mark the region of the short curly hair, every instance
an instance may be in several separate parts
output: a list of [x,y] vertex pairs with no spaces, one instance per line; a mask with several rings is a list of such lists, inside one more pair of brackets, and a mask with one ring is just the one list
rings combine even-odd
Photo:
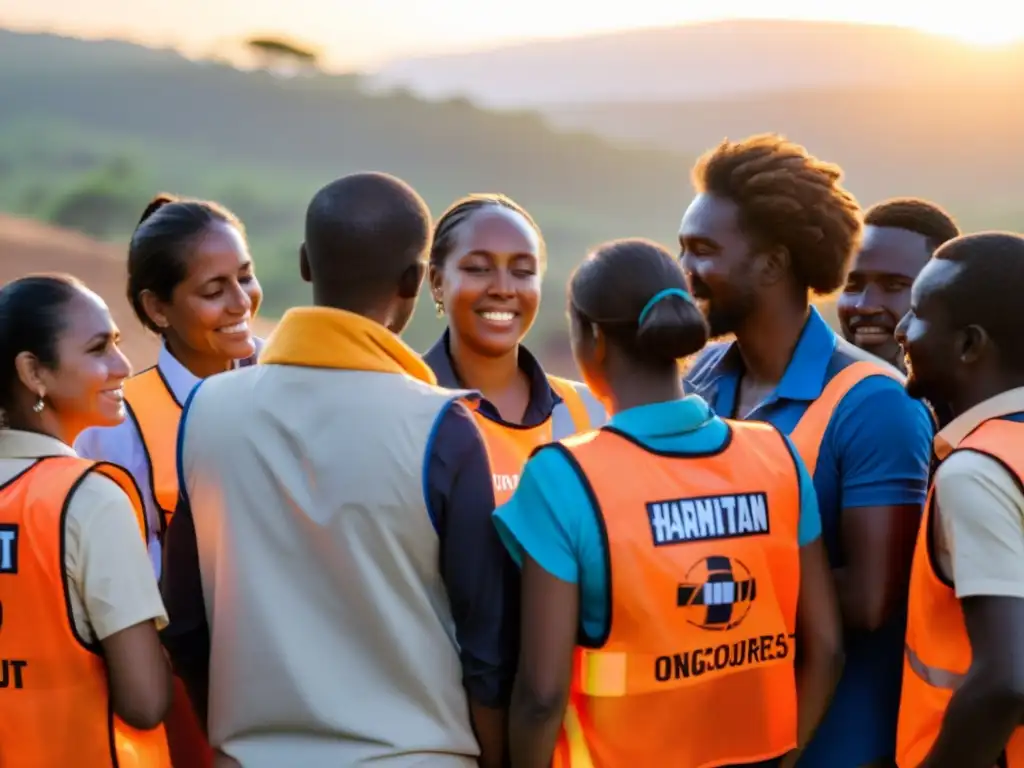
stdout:
[[952,216],[939,206],[923,199],[910,197],[901,197],[880,202],[868,209],[864,216],[865,224],[877,227],[896,228],[914,232],[926,238],[929,250],[933,251],[944,243],[959,236],[960,230]]
[[862,230],[861,209],[855,197],[841,186],[842,172],[841,167],[812,157],[805,148],[776,134],[759,134],[738,142],[726,140],[698,159],[691,177],[696,190],[731,200],[739,207],[739,226],[763,246],[784,246],[790,254],[794,276],[800,284],[819,295],[831,293],[843,285],[853,255],[859,246]]

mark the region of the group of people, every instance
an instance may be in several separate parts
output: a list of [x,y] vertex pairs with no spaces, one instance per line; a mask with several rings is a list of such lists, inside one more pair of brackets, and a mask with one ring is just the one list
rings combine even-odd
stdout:
[[[362,172],[326,184],[308,205],[298,269],[312,286],[313,306],[290,309],[266,341],[251,332],[262,297],[241,221],[216,203],[160,195],[146,208],[129,245],[127,294],[137,319],[162,339],[157,365],[133,375],[106,304],[75,277],[31,274],[0,290],[0,767],[144,768],[390,766],[769,768],[1024,768],[1024,332],[1015,304],[1024,287],[1024,237],[1007,233],[961,234],[949,214],[921,199],[896,198],[864,211],[841,184],[841,170],[777,135],[763,135],[714,147],[693,168],[694,198],[681,218],[678,255],[648,240],[624,239],[597,246],[574,271],[566,290],[572,352],[583,383],[548,375],[522,342],[537,315],[547,254],[539,225],[505,195],[469,195],[434,221],[419,194],[395,176]],[[445,332],[422,357],[400,340],[425,281]],[[839,336],[818,313],[811,296],[838,292]]]

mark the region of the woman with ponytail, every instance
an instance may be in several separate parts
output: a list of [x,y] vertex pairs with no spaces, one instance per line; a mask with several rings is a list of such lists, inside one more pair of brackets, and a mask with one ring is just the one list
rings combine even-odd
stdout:
[[537,449],[527,463],[514,497],[494,514],[500,535],[522,570],[522,645],[510,712],[510,740],[513,768],[592,766],[709,766],[773,768],[791,764],[822,716],[838,676],[839,618],[810,476],[787,438],[769,425],[721,420],[698,395],[684,396],[677,361],[700,351],[707,342],[708,328],[676,260],[661,246],[642,240],[622,240],[600,246],[574,273],[568,290],[573,353],[584,380],[612,416],[605,427]]
[[[154,198],[145,209],[129,244],[127,296],[140,322],[162,339],[157,364],[126,381],[124,389],[128,419],[117,427],[86,431],[75,445],[81,456],[118,463],[133,475],[141,491],[150,527],[150,555],[158,578],[161,571],[162,545],[178,499],[176,445],[182,407],[200,379],[255,362],[260,343],[253,335],[252,322],[262,299],[262,289],[256,279],[243,225],[235,215],[215,202],[177,198],[163,193]],[[202,768],[213,759],[179,680],[167,726],[172,756],[176,768]],[[188,629],[179,617],[169,632]],[[175,595],[164,595],[170,605]]]

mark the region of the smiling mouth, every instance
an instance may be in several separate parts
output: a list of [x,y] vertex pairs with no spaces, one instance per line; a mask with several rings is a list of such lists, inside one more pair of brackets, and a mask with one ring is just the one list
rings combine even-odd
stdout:
[[851,325],[851,331],[854,337],[855,341],[867,344],[879,344],[894,341],[894,329],[884,325],[863,323]]
[[477,314],[486,321],[497,324],[506,325],[511,324],[517,318],[517,313],[509,311],[480,311]]
[[105,390],[100,393],[114,400],[119,403],[122,403],[124,400],[124,393],[123,388],[116,388],[118,389]]
[[249,332],[249,323],[247,319],[238,323],[228,326],[222,327],[217,329],[217,333],[230,334],[244,333]]

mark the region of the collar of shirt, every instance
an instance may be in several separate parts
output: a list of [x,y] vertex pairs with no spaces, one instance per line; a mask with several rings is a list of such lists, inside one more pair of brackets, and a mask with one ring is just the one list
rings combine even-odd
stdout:
[[0,429],[0,458],[7,459],[32,459],[50,456],[78,456],[72,448],[56,438],[39,433],[8,429]]
[[[787,367],[775,390],[757,408],[768,406],[780,400],[812,402],[822,394],[826,381],[829,365],[836,348],[837,336],[813,305]],[[743,363],[737,343],[733,341],[713,365],[706,378],[703,374],[694,384],[699,393],[716,384],[717,392],[715,398],[717,413],[731,413],[735,407],[739,380],[743,373]]]
[[638,406],[617,413],[608,421],[610,426],[639,439],[667,437],[693,432],[710,423],[715,417],[706,401],[698,395],[689,395],[681,399]]
[[1016,388],[999,394],[972,407],[951,421],[938,432],[933,442],[935,455],[940,460],[944,459],[967,437],[985,421],[1024,412],[1024,388]]
[[380,324],[355,313],[322,307],[302,307],[288,310],[267,341],[259,359],[261,363],[404,374],[432,385],[437,384],[434,375],[421,358],[396,335]]
[[[513,426],[531,427],[539,425],[550,418],[553,408],[563,401],[551,387],[546,375],[537,360],[523,345],[519,345],[518,366],[528,376],[530,383],[529,403],[525,412],[522,424]],[[423,357],[434,373],[440,386],[453,389],[464,388],[455,370],[450,351],[450,330],[446,329],[443,335]],[[478,409],[490,419],[499,423],[505,424],[494,405],[480,397]]]
[[[179,405],[184,404],[192,390],[201,381],[169,352],[166,343],[162,343],[158,355],[157,366],[172,395]],[[254,337],[256,348],[256,354],[246,360],[236,361],[235,367],[243,367],[255,363],[264,345],[261,339]]]

